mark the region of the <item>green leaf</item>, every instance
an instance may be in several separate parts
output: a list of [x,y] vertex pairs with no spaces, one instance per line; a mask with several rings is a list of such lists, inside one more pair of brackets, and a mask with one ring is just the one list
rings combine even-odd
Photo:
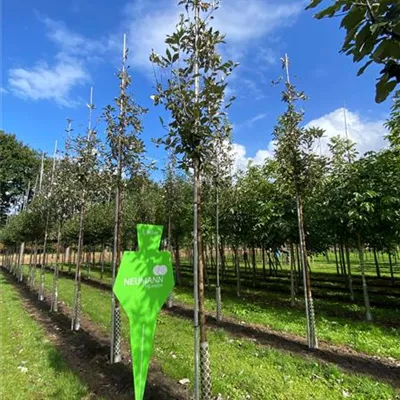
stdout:
[[340,6],[340,4],[335,3],[335,4],[331,6],[316,14],[315,17],[317,19],[321,19],[325,17],[333,17],[334,14],[339,10]]
[[323,0],[312,0],[310,4],[306,7],[306,11],[307,10],[317,7],[322,1]]
[[373,61],[374,60],[369,60],[365,65],[358,70],[357,75],[358,76],[362,75],[366,69]]
[[179,53],[175,53],[172,58],[172,63],[176,62],[177,61],[179,57]]
[[365,15],[366,9],[366,8],[359,6],[353,6],[344,18],[343,18],[340,26],[346,28],[347,32],[348,31],[359,25],[363,20]]
[[396,80],[388,81],[387,74],[385,74],[379,81],[376,85],[376,95],[375,99],[377,103],[381,103],[386,100],[388,96],[395,88],[397,84]]

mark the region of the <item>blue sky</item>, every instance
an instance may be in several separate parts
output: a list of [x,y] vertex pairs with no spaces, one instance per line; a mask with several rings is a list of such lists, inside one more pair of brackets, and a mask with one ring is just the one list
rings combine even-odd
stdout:
[[[139,104],[150,109],[144,120],[144,136],[149,156],[158,160],[161,168],[166,152],[153,146],[151,138],[163,135],[158,118],[165,113],[160,107],[153,107],[150,95],[154,93],[154,78],[148,56],[152,48],[162,52],[165,35],[173,31],[179,12],[176,0],[133,0],[126,2],[99,0],[78,1],[16,0],[3,3],[2,17],[1,82],[1,127],[35,148],[51,153],[56,139],[61,143],[65,137],[66,118],[72,118],[75,132],[83,131],[87,123],[87,108],[90,86],[94,87],[95,118],[99,117],[104,106],[112,102],[117,93],[117,82],[115,74],[119,65],[123,32],[128,33],[129,61],[133,82],[132,90]],[[382,125],[388,114],[390,101],[380,105],[374,103],[375,81],[379,70],[373,66],[361,77],[355,76],[359,66],[353,64],[351,58],[338,53],[345,33],[339,29],[340,19],[317,21],[312,18],[313,12],[304,11],[304,1],[274,0],[222,0],[220,9],[215,13],[215,25],[227,35],[223,55],[241,63],[229,83],[229,92],[238,96],[228,115],[234,126],[234,148],[237,166],[243,166],[250,158],[259,163],[273,152],[272,132],[277,116],[285,109],[280,100],[280,88],[271,86],[271,81],[282,75],[280,59],[287,52],[290,58],[292,79],[299,89],[305,90],[310,98],[305,105],[306,115],[305,122],[326,128],[326,137],[321,144],[322,152],[326,147],[326,140],[335,134],[344,134],[343,109],[345,103],[350,137],[357,141],[359,152],[382,148],[384,131]]]

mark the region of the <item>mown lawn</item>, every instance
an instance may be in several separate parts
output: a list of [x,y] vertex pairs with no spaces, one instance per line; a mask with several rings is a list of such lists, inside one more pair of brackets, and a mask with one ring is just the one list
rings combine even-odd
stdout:
[[[337,345],[344,345],[361,352],[379,356],[392,357],[400,360],[400,329],[395,326],[390,326],[390,322],[399,323],[400,319],[400,309],[387,309],[372,307],[372,311],[374,319],[373,323],[364,321],[365,313],[362,298],[355,304],[335,300],[334,289],[325,291],[333,293],[329,299],[315,299],[316,316],[317,328],[319,339]],[[305,329],[306,325],[302,290],[298,294],[298,300],[295,307],[290,307],[289,288],[282,294],[266,290],[258,290],[251,288],[243,288],[242,297],[238,298],[234,286],[223,286],[222,290],[223,302],[223,314],[239,321],[261,325],[281,332],[305,336]],[[186,285],[174,288],[174,295],[176,300],[191,307],[193,303],[192,291],[189,280],[183,280]],[[215,311],[216,307],[214,289],[206,290],[206,311]],[[100,273],[97,268],[90,271],[92,279],[100,280]],[[110,278],[105,275],[104,282],[110,283]]]
[[2,272],[0,273],[0,399],[7,400],[63,399],[68,400],[89,398],[89,390],[82,381],[70,370],[60,354],[51,344],[42,328],[24,309],[16,291],[5,279]]
[[[209,331],[209,340],[211,348],[213,381],[215,394],[221,393],[225,399],[233,399],[242,400],[246,398],[263,400],[270,399],[341,399],[345,398],[358,399],[395,399],[396,392],[391,386],[374,380],[368,377],[343,372],[334,365],[315,362],[271,348],[260,346],[250,340],[238,340],[219,329]],[[192,378],[193,364],[193,335],[191,321],[181,318],[163,314],[159,316],[156,338],[154,356],[167,374],[173,379]],[[92,321],[97,323],[101,329],[108,330],[110,322],[110,292],[83,285],[82,310]],[[73,281],[66,278],[60,278],[60,300],[68,305],[72,304]],[[128,339],[127,320],[124,314],[123,319],[123,334],[126,341]],[[49,292],[51,286],[51,273],[46,274],[46,288]]]

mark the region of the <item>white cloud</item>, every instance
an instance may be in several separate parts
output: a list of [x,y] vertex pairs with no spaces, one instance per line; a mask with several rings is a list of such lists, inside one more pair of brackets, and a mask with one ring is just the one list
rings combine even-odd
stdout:
[[237,143],[232,143],[232,151],[231,149],[233,160],[234,160],[233,165],[233,170],[236,171],[241,170],[245,170],[250,162],[258,165],[262,165],[267,158],[272,158],[274,153],[275,142],[273,140],[269,142],[267,149],[261,149],[257,151],[254,157],[247,156],[247,151],[245,146],[241,144]]
[[227,40],[238,43],[261,38],[278,28],[284,27],[292,23],[294,19],[303,9],[303,5],[298,1],[289,1],[241,0],[226,0],[221,2],[221,9],[215,13],[215,26],[227,35]]
[[39,17],[47,29],[47,37],[60,48],[60,53],[72,56],[77,56],[89,58],[99,57],[108,51],[113,45],[110,39],[101,38],[94,40],[86,37],[69,29],[63,21],[57,21],[47,17]]
[[[356,142],[356,147],[360,156],[369,151],[378,151],[385,147],[385,142],[384,137],[386,133],[384,126],[384,120],[370,120],[354,112],[345,109],[346,114],[348,134],[349,139]],[[339,135],[346,138],[344,119],[344,112],[342,107],[330,113],[309,122],[305,127],[319,127],[324,129],[325,133],[321,141],[321,153],[329,156],[328,143],[331,137]],[[232,155],[234,162],[233,171],[245,170],[249,162],[259,165],[263,164],[265,160],[274,156],[276,142],[271,140],[266,149],[259,149],[253,157],[247,155],[247,151],[244,145],[237,143],[233,143],[232,148]],[[317,143],[315,151],[320,152],[319,143]]]
[[44,100],[50,100],[55,102],[58,106],[73,107],[79,103],[72,98],[72,92],[75,87],[82,85],[90,81],[90,75],[87,69],[87,62],[95,59],[104,54],[108,51],[111,45],[111,41],[101,40],[92,40],[72,31],[66,26],[64,22],[52,20],[51,18],[39,16],[40,21],[45,25],[47,32],[47,36],[52,42],[56,44],[58,51],[55,55],[52,63],[40,60],[32,66],[22,66],[17,68],[13,68],[8,71],[8,88],[15,95],[23,99],[35,101]]
[[266,118],[267,117],[267,113],[259,113],[253,117],[241,123],[237,124],[235,124],[234,128],[237,130],[244,128],[248,128],[252,127],[255,123]]
[[[224,51],[236,61],[244,58],[248,50],[250,41],[260,39],[278,29],[292,24],[303,8],[303,3],[298,1],[258,0],[222,0],[220,9],[215,12],[212,25],[226,35],[227,44]],[[182,7],[177,7],[176,0],[164,0],[160,2],[137,0],[126,8],[124,27],[128,32],[131,55],[130,61],[131,65],[151,71],[151,65],[149,61],[149,55],[152,49],[157,53],[164,53],[166,35],[173,32],[178,21],[180,13],[184,12]],[[265,63],[275,63],[273,51],[265,49],[258,53]]]
[[[384,136],[386,132],[384,125],[385,120],[377,120],[373,121],[366,118],[355,112],[345,109],[347,124],[348,136],[352,141],[356,142],[356,148],[360,156],[369,150],[377,151],[385,147],[385,143]],[[325,130],[325,134],[321,140],[321,154],[329,154],[328,145],[330,138],[339,135],[346,138],[344,118],[345,116],[343,107],[332,112],[309,122],[306,126],[309,127],[314,126],[319,127]],[[316,151],[320,151],[319,144],[316,147]]]
[[70,95],[71,91],[75,86],[83,84],[89,80],[89,76],[82,65],[75,60],[66,58],[57,60],[55,64],[51,66],[44,62],[41,62],[30,68],[14,68],[9,71],[8,85],[12,93],[21,98],[34,101],[41,100],[51,100],[61,106],[73,106],[77,103],[70,99]]
[[5,88],[1,87],[0,88],[0,93],[3,94],[7,94],[8,92]]

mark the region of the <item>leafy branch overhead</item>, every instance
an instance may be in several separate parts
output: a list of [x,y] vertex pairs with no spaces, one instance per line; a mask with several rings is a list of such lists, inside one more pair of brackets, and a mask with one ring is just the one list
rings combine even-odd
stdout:
[[[358,70],[358,75],[363,74],[367,67],[373,63],[383,65],[376,87],[376,102],[380,103],[384,101],[400,82],[400,2],[396,0],[385,0],[381,1],[367,0],[336,0],[333,4],[314,15],[317,19],[337,17],[343,17],[340,26],[346,30],[346,34],[341,52],[347,55],[352,55],[355,63],[366,61],[364,65]],[[312,0],[306,9],[312,9],[320,5],[325,0]]]

